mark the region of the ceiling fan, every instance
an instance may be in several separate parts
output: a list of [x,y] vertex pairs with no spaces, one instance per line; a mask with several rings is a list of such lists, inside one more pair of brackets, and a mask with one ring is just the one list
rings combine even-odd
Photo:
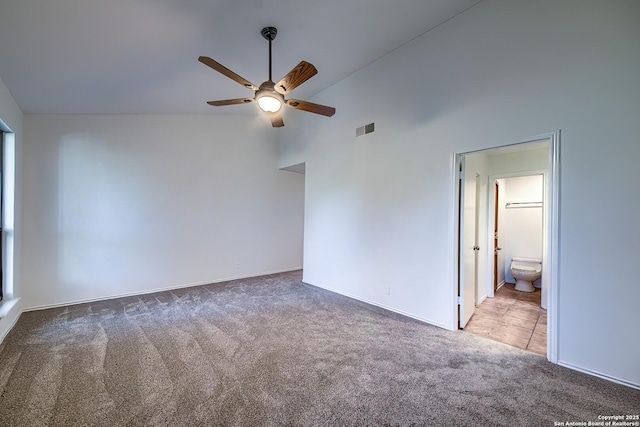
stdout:
[[269,79],[262,83],[259,87],[240,76],[209,57],[199,56],[199,61],[249,89],[253,90],[255,94],[253,98],[239,98],[206,102],[213,106],[221,106],[257,102],[260,109],[268,113],[273,127],[284,127],[282,116],[282,104],[292,108],[330,117],[335,114],[335,108],[296,99],[285,99],[285,96],[319,72],[310,62],[302,61],[277,83],[272,82],[272,72],[271,45],[277,34],[277,29],[273,27],[264,27],[261,32],[262,36],[269,41]]

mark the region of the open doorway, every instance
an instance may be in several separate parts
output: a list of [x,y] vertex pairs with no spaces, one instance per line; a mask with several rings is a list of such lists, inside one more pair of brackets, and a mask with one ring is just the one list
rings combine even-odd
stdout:
[[[481,151],[457,154],[455,158],[458,183],[455,196],[457,217],[456,234],[458,252],[456,256],[458,321],[460,329],[475,332],[486,337],[525,349],[531,344],[531,350],[544,355],[553,362],[557,362],[556,347],[557,253],[559,138],[559,131],[507,146],[501,146]],[[500,219],[500,210],[510,209],[513,218],[536,216],[540,219],[540,240],[533,243],[525,233],[512,232],[512,244],[504,244],[505,225]],[[540,277],[533,292],[524,292],[509,284],[513,279],[510,270],[513,258],[522,258],[533,262],[537,260]],[[533,182],[540,182],[539,195],[528,197],[522,195],[523,188],[530,188]],[[506,179],[512,179],[512,193],[505,199]],[[515,239],[519,233],[521,240]],[[523,283],[518,281],[520,289]]]
[[[305,250],[304,252],[305,220],[305,208],[306,186],[306,162],[302,162],[279,168],[281,170],[291,172],[298,176],[300,186],[297,191],[291,194],[290,197],[294,197],[300,204],[302,210],[300,219],[299,238],[298,242],[300,255],[299,264],[302,269],[304,265],[304,258]],[[294,241],[298,239],[294,239]]]
[[[543,212],[544,206],[543,199],[546,170],[541,170],[535,173],[529,171],[495,175],[490,175],[487,194],[488,200],[487,206],[492,213],[487,216],[488,222],[487,229],[493,232],[488,235],[488,269],[493,271],[493,280],[488,276],[487,298],[478,304],[471,320],[463,330],[546,356],[547,340],[547,316],[546,285],[543,293],[541,276],[543,249]],[[488,152],[489,156],[500,155],[494,152]],[[531,155],[525,152],[525,156]]]

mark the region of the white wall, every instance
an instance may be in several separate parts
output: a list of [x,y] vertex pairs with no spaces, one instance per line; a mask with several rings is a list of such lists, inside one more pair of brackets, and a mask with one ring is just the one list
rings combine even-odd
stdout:
[[301,268],[302,248],[304,176],[277,169],[270,127],[252,124],[252,120],[243,116],[25,115],[24,220],[24,306],[28,308],[100,298]]
[[[21,224],[22,176],[23,115],[18,105],[2,81],[0,79],[0,127],[5,131],[10,131],[12,135],[14,154],[14,177],[5,176],[10,172],[5,162],[5,175],[4,183],[5,187],[13,178],[14,188],[13,215],[6,209],[11,207],[5,204],[5,216],[3,237],[4,255],[6,261],[4,275],[5,280],[12,281],[11,285],[13,295],[5,295],[5,301],[0,304],[0,310],[3,314],[0,318],[0,343],[18,318],[21,308],[21,303],[20,299],[22,295],[21,276]],[[9,193],[5,193],[6,198]]]
[[[543,248],[543,206],[533,207],[513,207],[503,210],[504,222],[504,252],[506,260],[505,267],[505,273],[506,281],[510,283],[516,283],[510,269],[511,260],[515,257],[537,259],[542,260]],[[543,175],[504,178],[505,195],[501,205],[508,203],[543,202]],[[539,286],[539,280],[536,284]]]
[[[488,170],[491,175],[519,174],[526,172],[537,172],[543,170],[547,170],[549,165],[549,150],[547,141],[545,148],[527,149],[501,154],[501,150],[492,151],[488,152]],[[515,147],[521,146],[525,147],[530,144],[522,144]],[[531,144],[544,144],[535,142]]]
[[[640,223],[636,219],[640,206],[640,170],[634,165],[640,154],[640,123],[635,112],[640,111],[640,56],[637,49],[640,38],[640,1],[539,0],[535,1],[486,0],[317,95],[313,101],[336,106],[337,113],[332,119],[299,116],[298,132],[286,133],[281,146],[281,166],[307,161],[304,278],[307,282],[397,310],[448,328],[454,328],[453,158],[454,153],[468,152],[526,140],[561,128],[558,359],[562,364],[640,385],[640,342],[635,339],[640,318],[640,287],[631,282],[640,249]],[[376,132],[356,139],[355,127],[375,121]],[[391,285],[391,295],[385,295],[385,285]]]

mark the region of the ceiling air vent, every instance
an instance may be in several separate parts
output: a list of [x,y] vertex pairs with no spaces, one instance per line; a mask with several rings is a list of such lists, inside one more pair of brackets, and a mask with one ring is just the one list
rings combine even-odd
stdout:
[[357,137],[370,133],[374,132],[374,123],[371,123],[366,125],[356,128],[356,137]]

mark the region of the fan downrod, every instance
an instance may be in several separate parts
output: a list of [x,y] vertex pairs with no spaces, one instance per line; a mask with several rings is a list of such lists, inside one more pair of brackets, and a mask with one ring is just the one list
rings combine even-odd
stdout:
[[277,33],[277,28],[275,27],[266,27],[261,30],[261,33],[264,38],[269,41],[273,41],[276,37]]

